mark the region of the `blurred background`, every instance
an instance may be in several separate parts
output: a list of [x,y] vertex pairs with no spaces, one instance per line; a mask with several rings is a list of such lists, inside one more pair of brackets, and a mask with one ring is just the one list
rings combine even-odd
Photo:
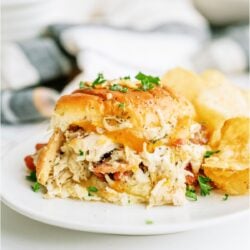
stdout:
[[113,0],[1,0],[1,43],[2,47],[1,60],[1,120],[4,130],[3,138],[8,139],[16,133],[25,134],[20,131],[30,131],[52,115],[55,102],[59,96],[76,88],[81,80],[93,80],[99,72],[103,73],[107,79],[127,75],[133,76],[139,71],[146,73],[160,76],[170,68],[180,66],[200,72],[208,68],[217,69],[228,75],[237,83],[247,87],[249,79],[249,0]]

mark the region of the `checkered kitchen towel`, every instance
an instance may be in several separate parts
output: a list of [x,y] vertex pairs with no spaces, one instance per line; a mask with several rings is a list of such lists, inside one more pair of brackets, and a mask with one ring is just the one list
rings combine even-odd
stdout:
[[54,88],[60,91],[68,83],[70,76],[74,73],[76,66],[74,58],[64,53],[60,48],[54,38],[50,37],[41,37],[21,42],[4,44],[2,50],[2,88],[20,89],[31,86],[46,86]]
[[2,80],[1,103],[1,122],[11,124],[27,122],[38,121],[48,117],[52,114],[54,105],[59,95],[59,93],[65,86],[79,71],[76,65],[75,58],[69,55],[64,51],[53,37],[42,37],[20,42],[3,44],[2,53],[2,65],[1,69]]
[[53,110],[54,105],[58,96],[58,92],[55,90],[61,91],[69,81],[71,76],[77,71],[74,58],[70,57],[62,51],[54,39],[50,38],[38,38],[17,43],[9,43],[4,45],[2,51],[2,86],[3,90],[1,92],[1,123],[18,123],[36,121],[50,116]]

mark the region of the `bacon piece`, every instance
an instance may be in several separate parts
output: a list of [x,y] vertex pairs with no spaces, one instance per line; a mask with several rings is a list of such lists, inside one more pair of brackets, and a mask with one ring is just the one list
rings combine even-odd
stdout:
[[105,180],[104,174],[100,173],[95,173],[94,171],[94,174],[96,177],[102,181],[106,181]]
[[187,175],[186,178],[186,184],[194,186],[192,185],[196,185],[197,180],[195,176]]
[[113,174],[113,178],[115,181],[119,181],[121,179],[122,175],[122,173],[121,172],[117,172]]
[[197,183],[197,175],[195,175],[192,171],[192,164],[190,163],[189,162],[185,168],[185,170],[190,172],[191,173],[193,174],[191,175],[187,175],[186,178],[186,184],[191,185],[196,185]]
[[178,138],[179,139],[175,139],[172,143],[173,146],[180,146],[186,144],[187,144],[187,140],[186,139]]
[[117,172],[113,174],[113,179],[116,181],[121,181],[119,180],[123,177],[121,176],[130,176],[134,173],[131,171],[127,171],[123,172]]
[[195,144],[198,144],[203,145],[208,143],[209,135],[207,128],[203,125],[201,125],[201,127],[200,131],[195,133],[194,136],[194,138],[191,138],[190,141]]
[[34,171],[36,170],[36,166],[35,166],[33,158],[31,155],[29,155],[24,158],[24,159],[26,166],[29,170]]
[[42,148],[48,144],[46,143],[37,143],[35,146],[36,151],[40,150]]

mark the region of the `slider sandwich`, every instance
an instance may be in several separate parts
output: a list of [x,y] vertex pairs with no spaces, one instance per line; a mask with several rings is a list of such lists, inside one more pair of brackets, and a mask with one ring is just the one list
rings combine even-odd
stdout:
[[47,144],[41,146],[32,157],[36,171],[37,182],[45,187],[46,197],[71,198],[90,201],[100,201],[121,204],[144,203],[150,206],[169,204],[182,205],[186,199],[185,195],[187,185],[195,185],[206,149],[207,137],[206,128],[195,121],[195,112],[193,106],[184,98],[175,94],[169,88],[161,87],[160,78],[139,73],[134,81],[126,77],[115,80],[105,80],[101,73],[93,82],[81,82],[79,89],[68,95],[62,96],[57,102],[51,124],[54,132]]

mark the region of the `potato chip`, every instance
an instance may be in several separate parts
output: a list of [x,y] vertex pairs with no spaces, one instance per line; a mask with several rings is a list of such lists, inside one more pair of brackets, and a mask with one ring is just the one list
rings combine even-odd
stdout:
[[162,80],[161,80],[164,86],[168,86],[169,87],[179,94],[186,97],[188,100],[193,101],[201,90],[202,90],[207,87],[204,85],[204,81],[196,74],[190,71],[180,68],[176,68],[174,69],[169,71],[163,76]]
[[224,84],[230,84],[229,80],[220,72],[219,71],[210,69],[211,70],[207,70],[202,73],[201,73],[200,77],[205,81],[207,86],[214,86]]
[[166,73],[163,77],[162,80],[163,85],[168,86],[181,95],[185,96],[188,100],[192,102],[198,115],[198,120],[206,125],[212,134],[215,130],[220,128],[225,120],[237,116],[248,115],[248,107],[245,96],[240,89],[232,85],[228,79],[221,73],[215,70],[208,70],[202,73],[200,76],[190,71],[180,68],[176,68]]
[[200,119],[205,122],[208,126],[210,130],[215,130],[218,128],[220,128],[224,121],[227,119],[238,116],[244,116],[248,114],[248,106],[246,102],[244,97],[239,89],[231,85],[227,84],[220,84],[222,85],[217,85],[209,88],[200,92],[199,96],[195,99],[194,104],[195,107]]
[[230,85],[233,89],[237,89],[236,91],[240,90],[240,91],[243,95],[243,96],[247,103],[249,109],[250,105],[250,90],[248,89],[244,89],[236,87],[233,83],[220,72],[216,70],[206,70],[200,75],[203,80],[207,82],[206,85],[209,86],[216,86],[224,84],[226,85]]
[[203,165],[203,168],[206,175],[214,182],[216,186],[229,194],[241,194],[246,193],[249,189],[249,179],[250,157],[250,118],[244,117],[237,117],[228,120],[224,123],[221,129],[220,133],[220,137],[216,144],[216,150],[220,150],[219,152],[206,159]]
[[239,170],[237,171],[228,169],[214,168],[205,168],[205,173],[216,185],[220,190],[230,195],[238,195],[245,194],[250,191],[249,190],[249,169]]
[[163,77],[162,80],[163,85],[164,85],[168,86],[178,93],[184,96],[191,101],[192,101],[199,95],[200,91],[204,90],[210,87],[218,85],[225,83],[229,83],[228,82],[224,75],[219,72],[215,70],[208,70],[204,72],[199,76],[199,75],[191,71],[181,68],[174,68],[166,73]]

